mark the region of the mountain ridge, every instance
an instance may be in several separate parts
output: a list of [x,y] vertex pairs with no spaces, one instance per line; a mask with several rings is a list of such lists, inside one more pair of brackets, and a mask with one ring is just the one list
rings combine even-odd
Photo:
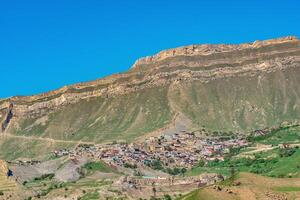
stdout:
[[[242,73],[241,67],[233,70],[227,70],[228,61],[219,61],[215,58],[213,58],[213,65],[209,61],[193,62],[186,64],[186,61],[176,61],[174,62],[170,61],[167,65],[159,63],[154,69],[163,70],[158,73],[149,67],[151,69],[146,69],[146,73],[142,75],[138,68],[147,62],[147,65],[154,65],[167,59],[181,57],[182,51],[178,51],[178,55],[170,55],[166,52],[172,52],[175,50],[172,49],[163,51],[151,57],[146,57],[138,60],[129,71],[122,74],[116,74],[100,79],[93,81],[85,82],[67,86],[65,86],[59,89],[37,95],[27,96],[13,97],[3,100],[4,103],[0,104],[0,110],[8,106],[10,102],[20,102],[20,104],[25,104],[37,101],[47,101],[47,99],[53,97],[57,99],[57,95],[59,99],[55,104],[59,104],[64,102],[67,99],[82,98],[86,98],[106,95],[109,96],[129,92],[133,92],[137,90],[137,85],[142,85],[148,83],[151,85],[162,84],[164,77],[172,76],[176,75],[176,69],[174,70],[174,68],[179,66],[183,68],[188,65],[188,67],[193,68],[202,65],[200,70],[215,65],[226,65],[224,66],[217,66],[216,69],[212,70],[207,73],[204,71],[200,71],[201,74],[197,74],[191,71],[185,71],[179,74],[174,78],[179,80],[184,79],[186,80],[195,77],[201,76],[200,79],[205,82],[214,76],[229,76],[231,72],[236,73]],[[240,49],[256,49],[270,45],[291,44],[299,48],[299,40],[295,37],[289,36],[287,37],[259,42],[248,43],[239,45],[213,45],[214,52],[218,47],[236,51],[240,51]],[[244,71],[267,70],[272,70],[270,66],[274,64],[262,62],[255,70],[250,67],[245,67]],[[244,62],[251,62],[251,59],[245,60],[241,59],[231,65],[235,64],[240,65]],[[296,49],[297,56],[295,58],[296,62],[300,62],[299,51],[300,50]],[[184,51],[185,47],[175,48]],[[208,46],[206,45],[198,45],[200,48]],[[197,55],[188,55],[191,56],[197,56],[199,52],[195,51]],[[150,61],[154,59],[158,58],[158,61]],[[169,69],[175,71],[168,72]],[[226,49],[224,53],[228,53]],[[207,54],[212,56],[212,53]],[[166,55],[167,56],[160,56],[158,55]],[[258,59],[255,56],[253,59]],[[290,54],[295,52],[288,52]],[[77,95],[81,93],[83,95]]]
[[285,36],[287,37],[274,38],[276,39],[262,40],[263,41],[257,40],[253,42],[238,44],[196,44],[178,47],[165,50],[163,50],[152,56],[149,56],[143,57],[137,60],[132,67],[133,68],[137,67],[138,65],[150,63],[155,62],[171,57],[179,56],[184,55],[188,56],[201,55],[205,56],[210,55],[216,53],[221,53],[233,51],[236,51],[244,49],[253,49],[258,48],[269,45],[282,43],[294,41],[299,41],[299,39],[295,36]]
[[[109,82],[113,80],[118,78],[122,78],[125,74],[129,73],[140,65],[147,63],[155,62],[163,60],[170,57],[174,57],[187,54],[190,56],[195,55],[199,52],[199,55],[203,55],[205,56],[210,55],[214,53],[222,53],[227,52],[231,50],[237,50],[255,48],[260,48],[260,47],[274,44],[278,44],[288,42],[299,42],[299,39],[295,36],[285,36],[287,37],[282,37],[274,39],[263,40],[261,41],[257,40],[253,42],[248,43],[236,44],[217,44],[209,45],[211,44],[190,45],[178,47],[160,51],[152,56],[146,56],[136,60],[135,62],[129,70],[123,73],[119,73],[110,75],[105,77],[90,81],[82,82],[64,86],[63,87],[39,94],[31,95],[26,95],[14,96],[0,99],[0,103],[4,101],[8,101],[10,100],[14,101],[20,98],[27,98],[31,99],[35,97],[40,98],[38,97],[43,97],[48,95],[66,92],[69,88],[73,87],[79,89],[87,85],[91,85],[91,86],[99,84],[99,82]],[[187,51],[193,50],[193,52],[185,52]],[[205,55],[205,50],[209,51]],[[197,47],[202,50],[198,51]],[[171,54],[176,51],[175,55]],[[212,49],[208,48],[212,47]],[[220,49],[217,48],[220,47]],[[193,53],[196,52],[196,54]]]
[[[0,100],[0,122],[2,126],[2,134],[9,133],[15,135],[42,137],[59,140],[65,140],[95,142],[106,142],[114,140],[126,140],[131,141],[137,138],[145,137],[151,133],[162,129],[173,123],[176,115],[180,114],[179,124],[187,124],[182,121],[191,121],[185,128],[191,130],[206,129],[212,132],[243,133],[274,126],[286,121],[300,120],[300,104],[300,41],[295,37],[289,37],[237,45],[201,45],[188,46],[197,53],[185,55],[184,47],[177,48],[177,54],[169,54],[173,49],[164,51],[153,56],[151,63],[148,58],[143,58],[136,62],[130,70],[121,74],[117,74],[93,81],[68,86],[43,94],[26,97],[14,97],[4,100]],[[204,51],[195,51],[198,47]]]

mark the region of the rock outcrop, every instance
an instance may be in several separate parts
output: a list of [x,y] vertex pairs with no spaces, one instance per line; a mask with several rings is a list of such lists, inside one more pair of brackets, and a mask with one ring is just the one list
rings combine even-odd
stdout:
[[[60,89],[39,95],[24,97],[13,97],[8,99],[0,100],[0,121],[2,125],[2,131],[14,134],[29,135],[36,135],[65,140],[65,139],[93,141],[101,142],[116,139],[132,139],[144,134],[158,130],[170,124],[176,114],[180,113],[193,122],[192,128],[206,128],[213,131],[224,131],[241,132],[254,130],[274,125],[283,121],[298,120],[300,116],[300,42],[295,36],[237,45],[192,45],[163,51],[155,55],[138,60],[128,72],[114,75],[94,81],[67,86]],[[9,105],[14,105],[10,112]]]
[[166,59],[168,58],[172,58],[180,56],[201,56],[205,57],[214,54],[227,53],[248,50],[255,50],[261,48],[275,45],[276,46],[287,43],[298,42],[297,38],[293,36],[289,36],[287,37],[281,38],[262,41],[256,41],[252,43],[243,44],[239,45],[227,45],[223,44],[219,45],[211,45],[207,44],[203,45],[193,45],[170,49],[162,51],[157,54],[152,56],[148,56],[137,60],[133,67],[134,68],[138,67],[142,65],[150,65]]
[[39,95],[27,97],[14,97],[0,101],[0,110],[7,109],[11,103],[15,104],[15,112],[17,116],[30,115],[42,115],[61,106],[78,102],[80,100],[100,96],[108,97],[115,96],[137,91],[144,88],[161,86],[178,81],[188,81],[197,80],[202,82],[206,82],[220,78],[236,76],[253,76],[263,72],[270,72],[289,68],[298,67],[300,62],[300,41],[295,37],[290,36],[284,38],[262,41],[238,45],[194,45],[167,50],[161,52],[155,55],[139,59],[127,73],[114,75],[94,81],[67,86],[60,89]]

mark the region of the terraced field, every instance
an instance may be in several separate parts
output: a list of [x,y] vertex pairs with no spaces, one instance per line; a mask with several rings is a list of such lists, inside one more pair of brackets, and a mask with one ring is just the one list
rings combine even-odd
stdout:
[[0,191],[2,191],[2,192],[15,190],[17,187],[16,183],[13,181],[6,178],[8,177],[4,176],[6,175],[0,174]]
[[7,168],[6,164],[2,161],[0,159],[0,192],[4,193],[4,192],[8,191],[12,191],[16,189],[17,189],[17,183],[12,180],[8,179],[6,174],[7,172]]

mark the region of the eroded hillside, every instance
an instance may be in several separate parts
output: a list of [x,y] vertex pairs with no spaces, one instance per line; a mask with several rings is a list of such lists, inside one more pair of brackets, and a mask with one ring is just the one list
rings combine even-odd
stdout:
[[195,130],[204,128],[211,131],[242,133],[277,125],[286,121],[298,121],[300,117],[300,42],[295,36],[271,40],[237,45],[194,45],[172,49],[161,52],[156,55],[138,60],[128,72],[111,76],[91,82],[76,84],[43,94],[29,97],[14,97],[0,101],[0,115],[2,142],[1,148],[10,136],[21,136],[17,139],[26,140],[27,136],[31,143],[34,138],[44,138],[70,142],[83,141],[100,143],[118,140],[133,140],[154,132],[158,133],[177,124],[176,117],[181,116],[184,120],[185,128]]

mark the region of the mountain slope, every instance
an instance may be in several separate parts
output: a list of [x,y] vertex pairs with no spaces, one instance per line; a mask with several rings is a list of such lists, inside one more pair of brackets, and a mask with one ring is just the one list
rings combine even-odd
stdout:
[[245,173],[240,173],[234,181],[234,183],[239,183],[239,185],[224,184],[217,187],[211,186],[196,190],[178,199],[181,200],[216,200],[220,199],[227,200],[254,200],[277,199],[297,199],[300,194],[300,188],[299,179],[293,178],[269,178],[261,176],[255,174]]
[[111,76],[91,82],[67,86],[58,90],[39,95],[27,97],[14,97],[0,101],[0,121],[2,125],[2,134],[50,138],[56,140],[85,141],[101,143],[117,140],[125,140],[130,141],[153,133],[158,134],[179,123],[185,129],[195,130],[204,128],[210,131],[244,133],[255,130],[278,125],[285,121],[298,121],[300,116],[300,42],[296,37],[282,38],[238,45],[194,45],[172,49],[161,52],[156,55],[138,60],[128,72]]

